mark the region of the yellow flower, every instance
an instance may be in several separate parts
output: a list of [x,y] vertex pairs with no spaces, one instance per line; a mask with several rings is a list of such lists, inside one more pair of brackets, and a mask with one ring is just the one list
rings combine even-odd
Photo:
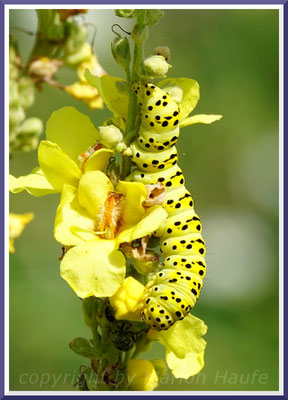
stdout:
[[212,115],[201,114],[188,117],[191,112],[193,111],[197,104],[200,97],[199,85],[195,80],[187,78],[166,78],[158,83],[158,86],[164,90],[164,88],[179,105],[181,111],[180,114],[180,127],[185,127],[196,123],[200,123],[209,124],[221,119],[223,115]]
[[74,185],[65,184],[63,188],[60,202],[56,215],[54,234],[56,240],[66,246],[76,246],[67,252],[61,263],[61,275],[68,283],[80,298],[85,298],[93,295],[99,297],[110,297],[116,292],[124,281],[125,273],[125,259],[123,255],[118,249],[121,243],[128,242],[144,237],[154,232],[165,219],[167,215],[166,211],[160,206],[156,206],[146,209],[142,204],[147,195],[146,187],[140,183],[119,181],[115,189],[105,174],[100,171],[88,171],[81,177],[77,189]]
[[103,108],[103,101],[97,89],[89,84],[85,78],[84,75],[85,70],[87,69],[96,76],[100,77],[106,74],[97,59],[95,55],[91,53],[91,55],[88,60],[86,60],[80,64],[77,70],[79,81],[71,85],[65,87],[65,91],[70,94],[77,99],[83,101],[92,109],[99,108]]
[[[39,167],[34,168],[30,174],[16,178],[10,174],[9,185],[9,190],[14,193],[18,193],[24,190],[35,196],[41,196],[61,192],[64,184],[68,184],[76,188],[83,173],[92,170],[103,169],[103,168],[113,153],[111,150],[102,148],[96,151],[97,147],[92,148],[99,139],[99,135],[97,130],[87,116],[81,113],[73,107],[63,107],[52,114],[47,123],[46,128],[46,140],[41,141],[38,150],[38,155]],[[79,155],[82,155],[81,158],[79,165]]]
[[114,295],[110,298],[110,302],[112,306],[115,311],[115,318],[119,320],[123,319],[128,320],[135,321],[139,321],[141,317],[137,313],[138,304],[143,294],[145,288],[142,284],[132,277],[126,278],[121,286]]
[[152,363],[148,360],[144,360],[130,359],[127,365],[127,377],[129,385],[132,390],[139,391],[152,391],[158,386],[159,380],[155,369]]
[[166,350],[166,361],[173,374],[177,378],[182,378],[187,379],[192,376],[198,374],[204,366],[204,352],[206,345],[206,341],[201,337],[207,333],[207,327],[203,321],[190,314],[188,314],[183,320],[179,321],[167,330],[158,332],[158,339],[161,344],[165,346]]
[[22,233],[26,225],[33,220],[34,216],[34,214],[32,213],[20,214],[9,213],[9,250],[10,254],[15,252],[14,243],[14,239],[20,236]]

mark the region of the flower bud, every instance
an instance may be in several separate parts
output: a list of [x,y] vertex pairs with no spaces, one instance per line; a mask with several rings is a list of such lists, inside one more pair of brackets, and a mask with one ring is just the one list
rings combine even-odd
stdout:
[[86,26],[77,24],[79,23],[74,22],[69,24],[70,30],[70,34],[65,45],[66,52],[70,54],[74,53],[78,50],[85,41],[87,38],[87,30]]
[[76,52],[71,54],[64,58],[66,59],[64,60],[67,65],[72,67],[76,66],[81,63],[87,60],[91,57],[92,53],[92,49],[91,45],[87,43],[83,43],[83,44]]
[[23,136],[40,136],[43,130],[43,125],[42,121],[39,118],[33,117],[26,119],[21,125],[19,128],[18,135]]
[[19,80],[20,104],[26,109],[32,106],[34,102],[35,98],[35,93],[34,84],[32,80],[28,78],[24,77]]
[[25,118],[25,113],[23,109],[19,104],[17,107],[13,107],[9,109],[9,123],[12,125],[17,125],[21,123]]
[[158,385],[159,381],[156,371],[152,363],[148,360],[144,360],[130,359],[127,365],[127,377],[129,385],[132,390],[141,391],[151,391],[155,389]]
[[40,78],[46,78],[44,79],[50,78],[53,76],[62,65],[62,61],[61,61],[57,59],[51,59],[47,57],[39,57],[39,58],[31,62],[30,66],[29,67],[29,74],[33,75]]
[[144,286],[134,278],[130,276],[124,280],[122,285],[114,295],[110,298],[110,302],[115,311],[115,318],[119,320],[120,319],[135,321],[139,321],[140,319],[139,315],[136,311],[138,306],[138,303],[141,298],[144,291]]
[[101,143],[106,146],[106,147],[111,149],[113,148],[120,143],[123,142],[123,137],[122,133],[119,128],[113,125],[109,125],[107,126],[103,126],[99,127],[99,134]]
[[18,84],[16,81],[12,80],[10,80],[9,83],[9,106],[17,106],[19,101],[19,97]]
[[155,369],[157,374],[160,379],[167,374],[167,367],[166,363],[162,360],[160,359],[151,360],[151,361]]
[[131,58],[129,42],[127,38],[117,37],[116,37],[113,42],[112,41],[111,48],[112,54],[116,62],[126,71],[129,67],[130,62]]
[[170,65],[168,64],[163,56],[155,55],[152,56],[144,60],[144,67],[146,71],[150,76],[155,77],[164,77],[166,74]]

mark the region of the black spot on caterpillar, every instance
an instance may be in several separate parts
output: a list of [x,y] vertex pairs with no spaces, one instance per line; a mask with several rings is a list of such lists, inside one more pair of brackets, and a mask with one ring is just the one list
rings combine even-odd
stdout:
[[194,210],[192,196],[186,188],[182,171],[177,164],[178,157],[175,144],[179,136],[179,116],[181,111],[176,103],[169,94],[151,84],[147,84],[139,90],[137,95],[141,108],[143,118],[137,139],[131,144],[132,160],[137,164],[137,169],[133,171],[130,177],[133,181],[149,184],[160,182],[165,186],[166,192],[163,206],[168,213],[168,217],[155,234],[160,237],[161,251],[164,261],[160,272],[157,272],[146,286],[142,301],[139,307],[142,317],[152,329],[160,330],[167,329],[177,321],[183,319],[195,304],[200,294],[206,270],[205,257],[205,244],[201,235],[201,222]]

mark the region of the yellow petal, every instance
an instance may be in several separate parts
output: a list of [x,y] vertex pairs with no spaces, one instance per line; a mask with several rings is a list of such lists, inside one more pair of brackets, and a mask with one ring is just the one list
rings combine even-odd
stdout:
[[139,281],[130,276],[131,277],[126,278],[121,286],[114,295],[110,298],[110,302],[112,306],[115,311],[115,318],[120,320],[122,319],[134,321],[140,321],[140,316],[136,311],[145,288]]
[[202,114],[198,114],[200,115],[195,115],[187,118],[182,121],[180,125],[181,128],[194,124],[199,123],[209,124],[221,119],[222,117],[222,115],[216,115],[210,114],[212,115]]
[[56,144],[49,141],[41,141],[38,150],[38,156],[39,164],[45,176],[49,182],[57,191],[61,191],[65,183],[69,184],[73,186],[77,186],[81,175],[81,171],[75,162]]
[[14,243],[14,239],[20,236],[22,233],[26,225],[32,221],[34,217],[34,214],[32,213],[19,214],[9,213],[9,250],[10,254],[15,252]]
[[30,194],[36,197],[44,196],[44,195],[56,193],[58,192],[48,181],[43,172],[39,167],[37,167],[31,171],[31,173],[25,176],[21,176],[17,178],[12,175],[9,175],[9,191],[13,193],[17,193],[21,192],[25,190]]
[[124,194],[124,202],[122,211],[121,216],[122,214],[122,218],[123,230],[139,222],[144,215],[145,214],[145,210],[142,204],[145,199],[146,199],[147,195],[147,191],[144,184],[135,182],[130,182],[120,181],[117,185],[116,192]]
[[84,298],[92,296],[101,297],[110,297],[116,292],[123,282],[125,275],[125,258],[122,253],[116,250],[116,245],[115,241],[110,240],[97,240],[83,245],[76,246],[69,250],[64,257],[61,263],[60,270],[62,278],[66,280],[71,287],[80,298]]
[[77,189],[73,186],[65,184],[61,194],[61,199],[56,214],[54,232],[55,239],[62,244],[66,246],[73,246],[97,239],[93,233],[95,226],[94,220],[90,218],[86,211],[82,208],[80,206],[78,202],[78,196]]
[[128,91],[122,91],[118,90],[118,85],[124,85],[125,81],[119,78],[110,76],[103,76],[101,77],[92,75],[90,71],[86,69],[85,76],[90,85],[95,87],[104,101],[107,107],[113,112],[115,116],[119,116],[127,118],[128,106]]
[[89,118],[84,114],[80,112],[74,107],[64,107],[52,113],[46,125],[46,139],[57,144],[63,151],[77,163],[78,163],[78,156],[90,146],[93,146],[99,138],[98,132],[97,130]]
[[82,82],[76,82],[73,84],[65,87],[65,91],[77,99],[82,100],[87,100],[95,98],[95,96],[98,96],[98,92],[97,89],[86,83],[86,84]]
[[96,151],[95,151],[88,159],[85,164],[84,167],[85,172],[96,170],[103,170],[103,169],[109,160],[110,158],[114,153],[112,150],[106,149],[100,149]]
[[156,206],[149,209],[146,213],[142,220],[136,225],[128,229],[123,230],[119,235],[117,235],[116,239],[118,243],[130,242],[139,238],[141,238],[154,232],[166,218],[168,213],[164,210],[162,206]]
[[184,378],[186,379],[200,372],[204,365],[204,351],[206,346],[206,342],[202,337],[207,331],[207,327],[203,321],[190,314],[188,314],[184,319],[178,322],[166,331],[159,332],[159,340],[166,348],[166,361],[174,376],[178,378]]
[[144,360],[130,359],[127,364],[127,377],[129,385],[132,390],[139,391],[151,391],[155,389],[158,385],[159,381],[156,371],[152,363],[148,360]]
[[172,86],[176,86],[180,87],[183,91],[183,97],[181,103],[179,104],[180,110],[180,122],[182,121],[190,114],[197,104],[200,96],[199,88],[199,84],[194,80],[187,78],[167,78],[158,83],[158,85],[160,88]]
[[89,171],[83,175],[79,182],[78,193],[78,198],[80,206],[84,208],[90,215],[95,221],[99,215],[101,211],[109,191],[113,191],[113,186],[109,179],[103,172],[99,171]]
[[182,378],[187,379],[192,376],[197,374],[201,371],[204,366],[204,351],[197,353],[188,353],[185,357],[181,359],[176,357],[176,356],[173,352],[168,350],[166,353],[166,361],[173,374],[176,378]]

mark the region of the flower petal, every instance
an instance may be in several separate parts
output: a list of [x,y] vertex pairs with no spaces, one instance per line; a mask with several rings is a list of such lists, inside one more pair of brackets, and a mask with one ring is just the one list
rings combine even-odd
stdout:
[[104,101],[108,109],[112,111],[115,116],[121,116],[126,118],[128,111],[128,91],[119,91],[118,88],[119,85],[124,85],[125,81],[119,78],[110,76],[104,76],[100,77],[96,76],[93,76],[89,70],[86,70],[85,77],[89,83],[91,85],[97,89],[100,95]]
[[75,292],[80,298],[84,298],[92,296],[101,297],[110,297],[116,292],[123,282],[125,275],[125,258],[122,253],[116,250],[116,245],[115,241],[109,240],[97,240],[83,245],[76,246],[69,250],[64,257],[61,263],[60,269],[61,275],[68,283]]
[[204,322],[191,314],[188,314],[184,319],[175,323],[172,327],[165,331],[160,331],[160,342],[167,348],[173,352],[176,356],[180,358],[185,358],[186,354],[191,352],[195,352],[199,353],[205,349],[206,344],[205,340],[200,337],[205,335],[207,331],[207,327]]
[[171,351],[166,351],[166,361],[173,374],[177,378],[182,378],[187,379],[192,376],[197,374],[201,371],[204,366],[204,351],[197,353],[195,352],[187,354],[184,359],[177,358],[177,356]]
[[88,117],[80,112],[75,107],[64,107],[54,112],[53,112],[46,124],[46,139],[57,144],[58,144],[60,148],[76,162],[78,162],[78,156],[90,146],[92,146],[99,138],[98,131]]
[[13,193],[17,193],[21,192],[25,190],[30,194],[36,197],[44,196],[44,195],[57,193],[58,192],[48,181],[40,168],[36,166],[31,172],[31,173],[25,176],[21,176],[17,178],[12,175],[9,175],[9,191]]
[[77,189],[73,186],[65,184],[61,194],[61,199],[56,214],[54,232],[55,239],[62,244],[66,246],[73,246],[97,239],[93,233],[95,224],[84,209],[79,206]]
[[196,115],[189,117],[182,121],[182,122],[180,125],[181,128],[194,124],[199,123],[209,124],[221,119],[222,117],[222,115],[217,115],[209,114],[211,115],[203,114],[198,114],[200,115]]
[[174,376],[178,378],[184,378],[186,379],[200,372],[204,365],[204,351],[206,346],[206,342],[202,337],[207,331],[207,327],[203,321],[190,314],[188,314],[184,319],[178,322],[166,331],[162,331],[158,333],[159,340],[166,348],[166,361]]
[[84,166],[85,173],[86,172],[94,170],[103,170],[104,167],[110,158],[114,153],[112,150],[106,149],[100,149],[96,151],[88,158]]
[[159,379],[153,364],[152,365],[151,361],[139,359],[129,359],[127,366],[127,377],[129,385],[132,390],[139,391],[153,391],[157,387],[159,383]]
[[14,239],[20,236],[22,233],[26,225],[32,221],[34,217],[34,215],[31,211],[30,213],[20,214],[9,213],[9,250],[10,254],[15,252],[14,243]]
[[80,206],[84,208],[90,215],[95,220],[101,211],[109,191],[113,191],[113,186],[111,182],[107,176],[103,172],[99,171],[89,171],[83,175],[79,182],[78,193],[78,198]]
[[142,204],[147,196],[147,191],[144,184],[135,182],[130,182],[120,181],[117,185],[116,192],[124,194],[124,201],[123,208],[121,213],[123,230],[136,224],[141,220],[145,213],[145,210]]
[[149,209],[146,213],[146,215],[142,218],[138,224],[128,229],[123,230],[116,238],[118,243],[130,242],[139,238],[145,237],[145,236],[154,232],[167,217],[167,213],[162,206],[156,206]]
[[200,96],[199,88],[199,84],[194,80],[187,78],[167,78],[158,83],[159,88],[167,87],[176,86],[180,87],[183,91],[183,97],[181,103],[179,104],[180,110],[180,122],[182,121],[190,114],[197,104]]
[[110,302],[112,306],[115,311],[115,318],[119,320],[123,319],[127,320],[136,321],[141,321],[139,313],[137,313],[137,307],[145,289],[145,288],[140,282],[133,278],[130,276],[126,278],[121,286],[114,295],[110,298]]
[[75,186],[77,186],[81,175],[81,171],[75,162],[56,144],[49,141],[41,141],[38,150],[38,156],[39,164],[45,176],[49,182],[55,189],[57,191],[61,191],[65,183]]

